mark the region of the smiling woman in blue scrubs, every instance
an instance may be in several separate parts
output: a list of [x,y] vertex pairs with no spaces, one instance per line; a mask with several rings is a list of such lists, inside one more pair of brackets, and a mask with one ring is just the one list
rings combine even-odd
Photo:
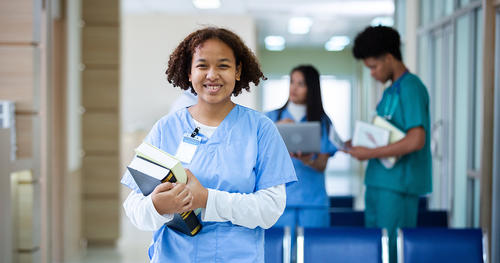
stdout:
[[325,113],[322,104],[320,85],[320,74],[312,65],[300,65],[292,69],[290,76],[290,88],[289,99],[283,107],[277,110],[269,112],[266,115],[272,120],[277,123],[289,123],[298,122],[317,121],[321,122],[321,153],[309,154],[291,153],[292,158],[295,170],[298,178],[298,182],[288,184],[286,188],[287,196],[287,205],[285,211],[278,221],[276,226],[291,226],[293,230],[294,226],[313,227],[325,227],[329,226],[329,203],[325,187],[325,177],[324,172],[328,160],[337,150],[333,144],[328,140],[328,131],[331,125],[331,121]]
[[[367,227],[374,227],[385,228],[389,231],[390,263],[396,262],[396,229],[402,227],[415,227],[417,222],[418,202],[418,197],[431,191],[432,162],[430,147],[430,126],[429,97],[426,87],[416,75],[410,73],[402,61],[400,46],[400,37],[397,31],[387,26],[368,27],[356,37],[353,50],[354,57],[361,59],[369,69],[373,78],[382,83],[391,81],[392,85],[384,91],[383,96],[376,109],[378,115],[384,118],[407,134],[398,142],[382,147],[370,149],[363,147],[352,147],[348,153],[360,160],[369,160],[366,170],[365,183],[366,187],[365,200],[365,223]],[[385,168],[378,158],[383,158],[393,156],[400,156],[393,168]]]
[[[130,175],[126,173],[121,182],[132,189],[123,206],[127,215],[134,225],[143,230],[154,231],[152,244],[148,251],[151,262],[264,262],[264,229],[272,226],[283,212],[286,202],[285,184],[297,181],[290,157],[282,140],[273,123],[261,113],[233,103],[230,96],[240,94],[244,88],[248,92],[250,81],[257,85],[264,77],[254,55],[238,36],[228,30],[210,27],[193,32],[182,41],[170,57],[166,74],[170,83],[197,94],[198,103],[163,117],[154,126],[145,140],[165,151],[180,157],[188,175],[188,184],[164,183],[158,186],[151,195],[143,197]],[[172,219],[172,214],[190,210],[201,208],[200,217],[203,229],[193,237],[182,234],[165,226],[166,222]],[[196,131],[199,141],[194,152],[190,154],[178,149],[185,137]]]

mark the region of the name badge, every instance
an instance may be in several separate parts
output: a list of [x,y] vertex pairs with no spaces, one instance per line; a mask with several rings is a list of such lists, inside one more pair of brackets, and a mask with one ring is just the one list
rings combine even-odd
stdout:
[[191,162],[194,155],[197,149],[201,142],[201,138],[198,136],[190,136],[193,134],[184,134],[184,135],[180,143],[176,153],[175,156],[178,159],[183,163],[189,164]]

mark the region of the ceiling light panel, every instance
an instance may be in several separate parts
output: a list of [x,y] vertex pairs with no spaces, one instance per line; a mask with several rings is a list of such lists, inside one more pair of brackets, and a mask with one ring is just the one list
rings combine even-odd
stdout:
[[311,18],[307,17],[293,17],[289,20],[288,27],[288,32],[292,34],[307,34],[310,30],[311,25],[312,27],[313,22]]
[[220,0],[192,0],[194,6],[199,9],[216,9],[220,7],[221,5]]
[[266,49],[270,50],[271,51],[280,51],[284,50],[285,46],[285,41],[284,37],[280,36],[269,36],[265,37],[265,43]]

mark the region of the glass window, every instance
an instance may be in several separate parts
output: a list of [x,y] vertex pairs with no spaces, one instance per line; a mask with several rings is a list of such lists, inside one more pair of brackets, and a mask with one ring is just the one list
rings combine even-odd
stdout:
[[400,34],[400,35],[403,40],[406,39],[406,0],[397,0],[396,4],[395,23],[395,27]]
[[469,93],[471,65],[472,62],[470,53],[471,49],[470,45],[471,31],[470,15],[466,14],[458,19],[456,25],[456,55],[455,90],[455,103],[454,130],[455,134],[454,139],[454,197],[454,206],[453,227],[466,227],[466,208],[467,194],[466,196],[467,189],[468,149],[469,108]]
[[476,65],[475,74],[475,88],[474,95],[475,99],[474,104],[475,104],[474,108],[475,112],[474,116],[475,124],[472,126],[475,128],[474,133],[474,150],[473,165],[472,169],[476,170],[480,170],[481,154],[481,144],[482,122],[482,105],[483,98],[482,87],[482,64],[483,36],[483,32],[482,28],[483,18],[482,20],[483,12],[481,8],[476,11],[476,26],[475,30],[476,34],[475,41],[475,67]]
[[432,0],[420,0],[420,20],[419,22],[420,26],[424,26],[430,24],[428,23],[432,22],[433,14]]
[[429,74],[429,59],[430,55],[429,53],[430,49],[429,46],[429,38],[427,34],[421,36],[418,41],[418,74],[424,83],[428,87],[430,87],[431,80]]
[[471,2],[475,0],[459,0],[459,6],[461,7],[465,6]]
[[433,1],[433,17],[432,15],[433,21],[435,21],[444,16],[444,6],[445,2],[441,0],[437,1]]
[[[483,107],[482,77],[483,45],[483,24],[482,26],[483,18],[483,13],[482,9],[476,10],[475,23],[475,35],[476,33],[475,42],[475,74],[474,97],[474,112],[473,116],[474,122],[472,126],[474,129],[474,135],[472,163],[471,170],[480,171],[481,162],[482,128],[483,123],[482,119]],[[479,227],[480,205],[480,179],[476,179],[475,188],[473,218],[472,227]]]
[[266,112],[277,109],[281,107],[285,104],[288,99],[289,95],[289,85],[290,81],[288,75],[278,78],[271,79],[271,77],[266,81],[264,82],[262,96],[263,101],[262,105],[263,107],[263,111]]
[[[332,76],[322,76],[321,81],[322,97],[324,109],[334,124],[337,131],[342,139],[346,140],[351,137],[351,81],[344,79],[337,79]],[[342,152],[337,152],[334,157],[329,159],[327,166],[327,170],[348,170],[350,167],[350,157],[346,154]]]
[[453,2],[455,1],[451,0],[444,0],[446,1],[445,3],[444,12],[445,10],[445,15],[451,15],[453,12]]

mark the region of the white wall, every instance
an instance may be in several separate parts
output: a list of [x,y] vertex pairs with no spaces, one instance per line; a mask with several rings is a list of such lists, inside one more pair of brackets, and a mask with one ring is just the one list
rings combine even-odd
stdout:
[[[156,120],[168,113],[171,104],[181,93],[181,89],[172,87],[166,79],[165,71],[168,63],[169,56],[175,48],[189,33],[206,25],[211,25],[224,27],[236,32],[255,53],[256,49],[256,32],[254,20],[250,17],[242,15],[234,16],[205,16],[201,15],[195,16],[178,16],[162,14],[132,15],[122,14],[121,79],[121,130],[126,133],[141,130],[149,130]],[[257,102],[257,89],[253,88],[251,93],[245,92],[237,97],[236,102],[255,109]]]

